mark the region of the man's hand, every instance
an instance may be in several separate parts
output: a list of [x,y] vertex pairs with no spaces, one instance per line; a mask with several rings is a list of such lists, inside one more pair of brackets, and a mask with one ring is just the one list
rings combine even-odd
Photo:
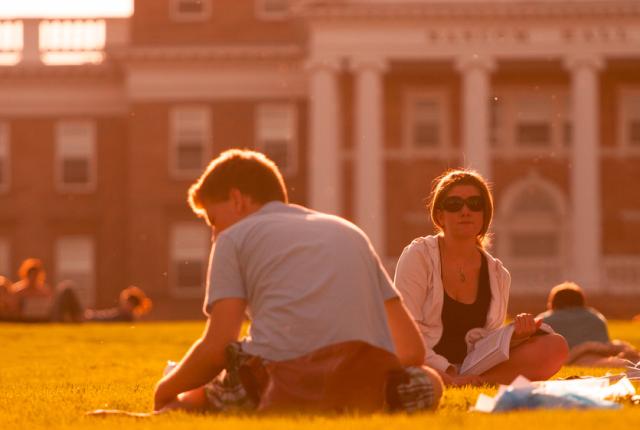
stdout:
[[526,339],[531,336],[535,333],[542,323],[542,320],[536,320],[532,314],[526,313],[522,313],[517,315],[514,319],[514,332],[512,336],[512,340],[521,340]]
[[194,342],[190,349],[176,367],[159,381],[156,387],[154,397],[154,410],[159,411],[174,402],[178,402],[179,395],[203,386],[214,378],[224,367],[225,362],[224,351],[226,346],[230,343],[237,340],[241,329],[246,307],[246,300],[237,298],[229,298],[216,301],[213,305],[202,337]]
[[163,383],[165,381],[161,380],[156,386],[154,396],[154,411],[159,411],[169,404],[176,400],[177,400],[177,394],[168,389],[167,385]]

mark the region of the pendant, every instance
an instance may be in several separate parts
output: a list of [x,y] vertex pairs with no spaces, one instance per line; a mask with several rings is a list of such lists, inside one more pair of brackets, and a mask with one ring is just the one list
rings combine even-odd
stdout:
[[460,282],[464,282],[466,281],[466,277],[462,269],[463,268],[459,268],[458,270],[458,274],[459,276]]

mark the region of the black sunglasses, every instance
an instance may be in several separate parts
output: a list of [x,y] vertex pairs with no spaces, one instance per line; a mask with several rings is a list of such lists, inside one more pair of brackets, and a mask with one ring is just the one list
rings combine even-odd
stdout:
[[440,208],[448,212],[456,212],[460,211],[465,204],[471,211],[478,212],[484,210],[484,200],[482,196],[472,196],[465,199],[461,197],[457,196],[449,196],[444,199],[440,204]]

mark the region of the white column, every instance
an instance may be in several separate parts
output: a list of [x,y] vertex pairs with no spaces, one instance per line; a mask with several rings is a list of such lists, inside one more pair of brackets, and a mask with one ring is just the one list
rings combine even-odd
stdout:
[[307,64],[307,68],[310,72],[310,132],[308,158],[308,183],[309,205],[312,209],[338,215],[342,214],[342,191],[343,183],[342,179],[341,136],[341,129],[338,82],[337,74],[340,68],[339,60],[312,60]]
[[474,54],[458,58],[456,62],[456,67],[462,74],[462,139],[464,162],[465,166],[476,170],[486,178],[490,178],[491,174],[490,168],[491,164],[489,142],[489,120],[490,74],[495,68],[495,63],[492,59]]
[[572,279],[584,288],[591,291],[598,290],[601,285],[600,271],[602,258],[601,235],[601,192],[599,134],[599,115],[598,72],[604,64],[599,57],[582,57],[567,58],[565,64],[571,74],[571,99],[573,140],[572,145],[571,168],[572,232]]
[[382,75],[386,68],[386,64],[382,59],[359,58],[353,58],[350,65],[355,74],[355,92],[354,117],[355,121],[354,136],[355,147],[354,162],[354,197],[355,221],[367,234],[378,253],[382,256],[386,256],[385,222],[384,155],[383,126],[383,92]]
[[23,20],[23,35],[22,64],[27,64],[32,65],[41,63],[39,47],[39,29],[40,19],[27,18]]

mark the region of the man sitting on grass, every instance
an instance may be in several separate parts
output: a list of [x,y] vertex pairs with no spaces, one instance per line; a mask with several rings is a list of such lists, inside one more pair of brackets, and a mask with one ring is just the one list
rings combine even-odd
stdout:
[[[425,351],[420,335],[365,234],[346,220],[288,203],[284,181],[276,165],[262,154],[247,150],[228,150],[212,161],[199,179],[189,190],[189,204],[212,228],[214,243],[210,259],[204,311],[208,318],[202,337],[196,341],[180,362],[156,385],[154,410],[159,411],[177,408],[214,411],[239,410],[376,411],[385,405],[396,410],[430,409],[436,407],[442,394],[442,381],[432,369],[421,367]],[[249,334],[243,341],[237,342],[246,314],[252,319]]]
[[640,354],[630,343],[620,340],[611,340],[608,333],[607,322],[604,316],[596,310],[586,306],[584,291],[576,284],[572,282],[565,282],[552,288],[548,298],[547,311],[537,316],[566,339],[570,349],[566,364],[576,366],[601,367],[625,367],[640,360]]

